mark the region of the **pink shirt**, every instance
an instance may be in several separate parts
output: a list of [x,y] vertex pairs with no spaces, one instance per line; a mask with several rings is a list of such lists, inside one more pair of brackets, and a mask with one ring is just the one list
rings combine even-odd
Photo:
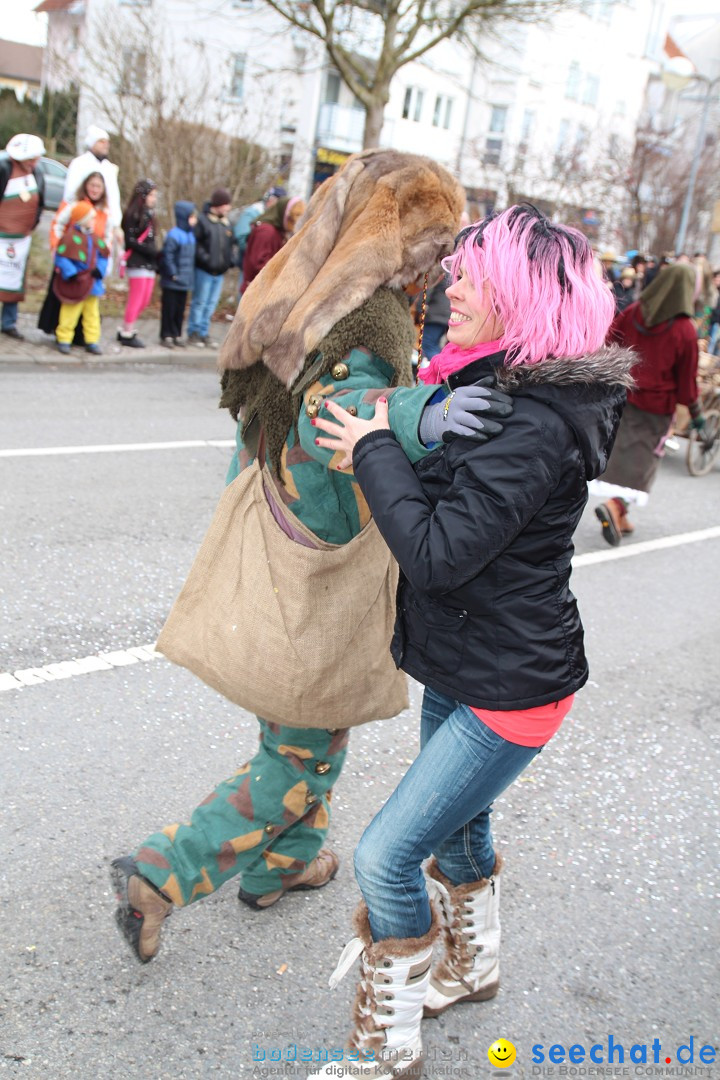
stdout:
[[531,747],[543,746],[557,731],[566,715],[570,712],[574,699],[574,693],[564,699],[538,707],[524,710],[494,711],[470,707],[473,713],[495,732],[508,741],[519,745]]

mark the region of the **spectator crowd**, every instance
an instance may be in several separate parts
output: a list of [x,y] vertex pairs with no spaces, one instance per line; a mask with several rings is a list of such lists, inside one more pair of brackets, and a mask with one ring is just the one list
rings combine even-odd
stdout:
[[[178,200],[174,206],[175,224],[163,238],[157,219],[158,187],[150,178],[138,179],[126,207],[122,209],[117,166],[110,161],[110,136],[104,129],[92,124],[85,133],[84,150],[69,164],[62,201],[50,225],[49,242],[53,258],[50,279],[38,321],[39,329],[54,337],[58,351],[67,355],[75,344],[94,356],[101,353],[101,300],[105,293],[105,281],[114,270],[127,281],[127,299],[117,340],[122,347],[142,349],[146,344],[138,335],[137,323],[151,302],[157,280],[162,294],[159,339],[165,347],[217,347],[210,334],[210,323],[220,301],[225,275],[234,266],[240,270],[239,298],[267,262],[289,239],[306,207],[303,198],[289,196],[283,187],[273,186],[256,203],[233,210],[231,192],[219,185],[198,211],[190,200]],[[17,340],[24,339],[18,324],[18,306],[24,299],[32,235],[44,209],[44,182],[39,163],[46,149],[40,136],[23,133],[14,136],[6,146],[7,158],[0,163],[0,297],[2,304],[2,333]],[[190,296],[187,336],[183,339],[183,326]]]

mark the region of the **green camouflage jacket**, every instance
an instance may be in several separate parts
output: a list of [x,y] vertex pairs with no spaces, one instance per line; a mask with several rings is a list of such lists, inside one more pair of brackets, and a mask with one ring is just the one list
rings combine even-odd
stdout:
[[[331,397],[351,413],[365,419],[372,419],[377,398],[384,394],[388,398],[390,426],[411,462],[415,462],[429,452],[418,439],[418,426],[423,409],[438,389],[437,385],[390,386],[397,377],[394,368],[369,349],[356,347],[304,389],[297,427],[289,432],[282,455],[280,474],[275,473],[283,501],[305,526],[326,542],[341,544],[347,542],[367,524],[371,515],[351,468],[338,472],[337,465],[341,454],[314,445],[319,431],[311,424],[326,397]],[[242,439],[242,424],[238,423],[236,440],[237,446],[227,476],[228,484],[253,460]]]

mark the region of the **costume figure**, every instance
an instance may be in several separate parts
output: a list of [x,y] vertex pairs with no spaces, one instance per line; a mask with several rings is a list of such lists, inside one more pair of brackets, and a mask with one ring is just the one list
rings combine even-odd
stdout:
[[[272,499],[319,540],[342,546],[356,536],[370,520],[369,508],[351,472],[339,469],[339,457],[318,446],[314,422],[324,402],[335,397],[357,416],[372,416],[378,396],[388,394],[391,426],[409,457],[416,461],[428,452],[419,435],[420,421],[438,385],[411,387],[411,357],[416,335],[403,287],[421,278],[450,250],[464,203],[464,191],[446,170],[427,158],[390,151],[368,150],[354,157],[316,192],[297,231],[248,286],[220,355],[223,391],[221,403],[237,421],[237,448],[227,477],[230,482],[261,453],[273,476]],[[260,718],[260,747],[254,756],[195,809],[189,824],[172,824],[147,838],[130,857],[115,860],[113,874],[119,901],[117,922],[139,959],[147,962],[156,954],[163,922],[172,905],[186,905],[206,895],[233,876],[242,874],[239,899],[256,910],[270,907],[292,889],[324,887],[336,874],[339,860],[324,844],[330,822],[332,791],[342,769],[358,696],[367,694],[363,674],[347,656],[347,696],[332,728],[300,726],[291,714],[281,724]],[[477,387],[474,410],[462,414],[480,440],[502,429],[487,417],[508,414],[507,399]],[[322,634],[322,604],[343,604],[342,595],[318,597],[318,608],[307,615]],[[282,664],[282,657],[245,657],[238,663]],[[453,401],[447,409],[447,435],[457,429]]]

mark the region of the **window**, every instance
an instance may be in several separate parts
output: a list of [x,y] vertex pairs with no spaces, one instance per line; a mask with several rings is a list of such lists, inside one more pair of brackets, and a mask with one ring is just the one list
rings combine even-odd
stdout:
[[409,86],[406,90],[404,99],[402,115],[404,119],[409,119],[419,123],[421,118],[424,93],[422,89]]
[[508,110],[508,106],[492,106],[489,130],[493,133],[504,133],[506,124]]
[[133,48],[124,48],[122,52],[120,78],[118,93],[122,95],[135,96],[141,96],[145,88],[147,69],[147,53]]
[[527,109],[524,111],[521,131],[521,139],[523,142],[527,142],[531,134],[534,125],[535,115],[533,111]]
[[232,55],[231,64],[230,97],[237,99],[242,99],[244,90],[244,79],[246,64],[246,53],[236,53]]
[[67,169],[62,165],[54,161],[46,159],[42,159],[42,170],[44,174],[53,177],[64,180],[67,174]]
[[437,95],[436,98],[433,119],[433,126],[449,129],[452,109],[453,99],[445,95]]
[[582,100],[583,104],[594,106],[597,104],[599,85],[599,77],[595,75],[587,75],[584,83]]
[[566,84],[565,97],[572,100],[577,100],[579,95],[581,73],[579,64],[574,61],[570,64]]
[[558,135],[556,147],[556,152],[561,153],[566,147],[569,141],[570,129],[570,120],[564,119],[559,122]]
[[487,165],[495,165],[499,164],[503,143],[503,139],[488,137],[486,141],[485,151],[483,157],[483,163]]
[[325,96],[325,104],[337,104],[339,101],[340,87],[340,77],[338,73],[334,72],[328,72],[326,77]]

